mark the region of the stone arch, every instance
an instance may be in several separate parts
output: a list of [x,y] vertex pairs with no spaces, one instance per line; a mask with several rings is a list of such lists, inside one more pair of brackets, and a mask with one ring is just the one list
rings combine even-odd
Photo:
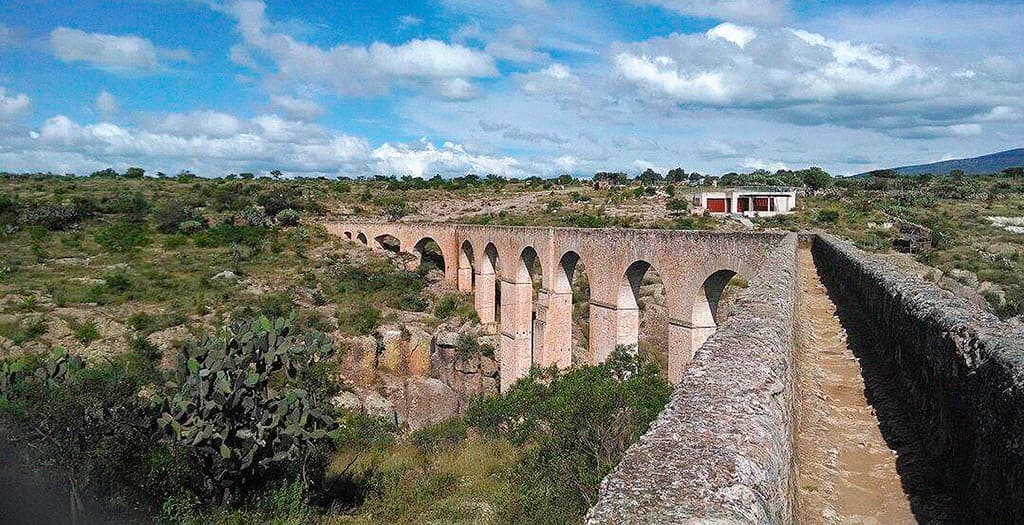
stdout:
[[526,375],[534,362],[543,362],[543,352],[544,316],[540,306],[544,301],[545,292],[540,285],[543,270],[537,250],[531,246],[525,246],[520,250],[518,259],[504,269],[508,274],[502,276],[501,330],[502,334],[502,384],[509,384]]
[[447,274],[446,269],[449,262],[443,251],[440,244],[433,238],[428,236],[422,238],[414,244],[413,250],[419,257],[419,263],[421,266],[426,264],[433,265]]
[[[624,345],[639,348],[641,321],[641,290],[645,277],[653,273],[660,277],[662,274],[649,262],[645,260],[636,260],[627,267],[620,277],[617,293],[615,309],[615,346]],[[664,345],[668,346],[668,333],[659,326],[659,331],[663,331],[666,340]],[[602,361],[607,358],[607,355],[596,355],[595,359]],[[662,282],[662,286],[667,287],[668,283]]]
[[[552,283],[547,292],[546,310],[544,318],[545,324],[545,336],[542,366],[556,365],[562,368],[570,366],[574,360],[573,351],[573,340],[581,334],[574,333],[574,313],[577,309],[577,300],[574,296],[577,271],[583,267],[580,255],[571,250],[564,253],[552,273]],[[589,289],[585,300],[579,298],[585,303],[584,308],[589,309]],[[585,340],[590,341],[589,332]]]
[[458,273],[458,290],[464,292],[473,291],[475,282],[474,267],[474,253],[472,243],[467,239],[462,244],[459,250]]
[[356,237],[357,241],[363,244],[368,244],[368,242],[367,237],[365,233],[360,231],[358,233]]
[[377,244],[376,248],[397,253],[401,253],[401,241],[396,237],[390,234],[385,233],[377,236],[374,240]]

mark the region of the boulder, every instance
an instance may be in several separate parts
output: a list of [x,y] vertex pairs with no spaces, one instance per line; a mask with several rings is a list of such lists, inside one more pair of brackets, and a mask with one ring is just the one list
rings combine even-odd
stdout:
[[377,363],[378,368],[393,373],[400,372],[403,359],[403,343],[402,330],[395,327],[386,327],[379,330],[381,340],[382,350]]
[[408,379],[406,383],[406,404],[404,408],[404,419],[411,430],[416,430],[453,417],[459,413],[460,405],[458,397],[452,389],[439,380],[432,378],[414,377]]
[[237,274],[230,270],[224,270],[214,275],[211,279],[213,281],[234,282],[238,282],[239,278]]

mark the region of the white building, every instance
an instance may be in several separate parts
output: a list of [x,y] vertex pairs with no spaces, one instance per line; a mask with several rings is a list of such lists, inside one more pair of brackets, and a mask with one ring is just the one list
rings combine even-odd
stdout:
[[693,196],[693,212],[702,215],[705,211],[713,215],[740,214],[749,217],[764,217],[792,213],[796,206],[796,191],[783,188],[741,188],[737,189],[724,189],[720,191],[706,191]]

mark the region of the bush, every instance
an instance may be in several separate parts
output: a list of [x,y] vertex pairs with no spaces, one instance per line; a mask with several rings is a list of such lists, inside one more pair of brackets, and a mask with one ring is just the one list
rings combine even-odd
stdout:
[[235,244],[253,248],[261,246],[264,240],[269,237],[269,230],[263,227],[247,226],[238,226],[230,224],[220,224],[214,227],[194,234],[194,242],[196,247],[204,248],[227,247]]
[[455,446],[464,441],[467,436],[467,424],[463,418],[454,418],[428,426],[412,433],[409,441],[422,452],[429,453],[435,453],[441,450]]
[[276,216],[278,223],[282,226],[294,226],[298,224],[300,219],[299,212],[289,208],[280,211]]
[[362,306],[339,316],[339,328],[343,331],[349,333],[354,333],[360,335],[367,335],[373,332],[380,324],[382,318],[382,314],[380,310],[372,306]]
[[66,320],[74,338],[82,344],[86,346],[100,337],[96,321],[92,320],[80,321],[73,318],[69,318]]
[[208,221],[195,209],[176,201],[166,203],[157,209],[153,217],[158,231],[166,234],[177,233],[182,223],[189,221],[193,221],[198,222],[204,225],[208,225]]
[[275,187],[273,190],[262,193],[257,196],[257,203],[263,207],[265,212],[268,216],[273,217],[285,209],[300,210],[304,208],[304,204],[302,198],[301,190],[288,187]]
[[466,416],[468,423],[483,432],[506,437],[516,444],[525,445],[523,458],[510,474],[513,492],[506,508],[500,509],[497,523],[568,523],[579,522],[596,497],[599,483],[616,465],[628,447],[642,435],[663,408],[671,393],[671,386],[660,374],[656,365],[621,347],[602,365],[582,367],[563,372],[553,368],[542,370],[534,368],[528,376],[515,383],[506,394],[478,400],[471,405]]
[[150,243],[149,232],[145,225],[136,223],[122,222],[104,228],[94,235],[94,240],[108,252],[117,253],[133,253]]
[[178,232],[184,235],[191,235],[200,231],[204,230],[206,226],[202,222],[192,220],[188,220],[181,223],[178,228]]
[[839,211],[835,209],[822,209],[824,210],[819,210],[817,219],[819,223],[824,223],[833,224],[838,222],[839,218]]
[[50,204],[42,204],[29,207],[23,210],[19,219],[24,224],[43,226],[48,230],[57,231],[69,229],[79,223],[83,217],[79,210],[71,205],[65,204],[58,205]]

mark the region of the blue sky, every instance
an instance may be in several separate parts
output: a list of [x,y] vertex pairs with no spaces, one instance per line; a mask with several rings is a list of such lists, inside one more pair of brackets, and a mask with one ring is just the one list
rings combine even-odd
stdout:
[[1017,2],[845,2],[766,0],[558,0],[390,2],[296,2],[155,0],[127,2],[14,0],[0,4],[0,170],[86,173],[106,167],[142,166],[150,172],[190,170],[208,176],[277,169],[294,176],[395,174],[420,176],[497,173],[510,176],[588,174],[603,170],[683,169],[705,173],[817,165],[837,174],[974,155],[1022,146],[1024,131],[1024,4]]

